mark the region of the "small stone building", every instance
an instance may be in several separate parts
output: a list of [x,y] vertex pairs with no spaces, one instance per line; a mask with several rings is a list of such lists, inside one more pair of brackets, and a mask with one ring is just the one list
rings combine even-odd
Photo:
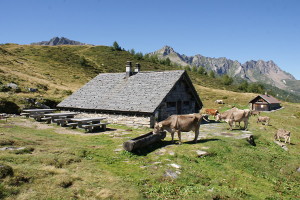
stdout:
[[280,104],[281,102],[277,100],[277,99],[270,95],[266,95],[268,94],[264,95],[259,95],[253,99],[249,102],[251,105],[252,110],[263,111],[268,111],[275,110],[281,108]]
[[126,73],[101,73],[77,91],[57,105],[58,109],[76,111],[91,113],[100,113],[105,115],[108,119],[112,120],[116,123],[120,123],[117,118],[128,122],[128,118],[131,121],[140,121],[136,118],[140,117],[146,119],[141,125],[152,127],[156,121],[160,121],[165,119],[172,114],[181,114],[198,113],[203,105],[188,75],[184,70],[164,71],[140,71],[140,65],[136,64],[134,71],[130,61],[126,65]]

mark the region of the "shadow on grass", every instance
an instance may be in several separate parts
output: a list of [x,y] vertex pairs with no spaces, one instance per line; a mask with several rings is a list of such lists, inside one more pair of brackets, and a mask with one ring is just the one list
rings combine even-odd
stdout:
[[91,132],[89,131],[85,133],[100,133],[108,131],[115,131],[118,129],[110,128],[106,128],[106,130],[102,129],[93,129]]
[[[145,156],[154,151],[160,148],[162,148],[171,145],[180,145],[177,143],[172,143],[172,140],[168,141],[162,140],[164,141],[159,141],[150,145],[147,146],[141,149],[138,149],[131,152],[132,153],[139,156]],[[202,139],[197,141],[197,145],[199,142],[200,144],[212,141],[216,141],[220,139]],[[191,141],[187,141],[182,144],[195,144],[195,142]]]
[[197,143],[193,142],[195,141],[189,141],[183,143],[185,144],[197,144],[200,143],[200,144],[213,141],[217,141],[221,139],[199,139],[198,138]]

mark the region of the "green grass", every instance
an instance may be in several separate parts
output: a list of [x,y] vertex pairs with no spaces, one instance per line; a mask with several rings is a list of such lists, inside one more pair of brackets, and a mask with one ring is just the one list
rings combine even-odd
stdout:
[[[115,150],[120,149],[123,142],[138,135],[149,132],[149,129],[133,129],[129,127],[118,125],[108,126],[125,135],[112,138],[113,134],[75,134],[59,134],[55,132],[56,125],[51,126],[47,129],[39,129],[32,127],[26,127],[19,125],[26,119],[10,118],[8,122],[1,121],[0,128],[1,135],[0,142],[1,147],[12,146],[32,148],[34,150],[17,154],[7,151],[0,151],[0,157],[1,163],[11,166],[14,171],[14,176],[1,179],[0,194],[5,199],[295,199],[299,198],[300,188],[300,173],[296,171],[299,167],[299,134],[300,128],[299,119],[293,116],[300,111],[300,104],[284,104],[284,109],[274,112],[261,114],[271,117],[271,126],[264,126],[256,123],[256,118],[251,116],[249,129],[255,136],[257,146],[251,146],[246,141],[224,137],[210,136],[196,144],[186,141],[181,145],[170,145],[170,137],[168,133],[166,140],[136,153]],[[282,127],[292,131],[292,145],[287,145],[289,152],[285,151],[273,142],[273,136],[277,128]],[[196,150],[202,150],[205,146],[209,155],[202,157],[197,157]],[[165,175],[167,171],[180,172],[177,179],[173,179]],[[169,165],[173,163],[180,165],[181,169],[175,169]],[[228,132],[228,125],[224,123],[224,132]]]

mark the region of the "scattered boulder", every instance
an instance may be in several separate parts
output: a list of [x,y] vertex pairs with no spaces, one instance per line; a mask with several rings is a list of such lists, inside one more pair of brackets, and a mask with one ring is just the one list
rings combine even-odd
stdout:
[[205,151],[197,150],[196,151],[198,157],[203,157],[209,155],[209,153]]
[[0,178],[4,178],[8,176],[13,176],[14,173],[12,167],[8,166],[10,165],[0,164]]
[[28,88],[28,91],[31,92],[38,92],[38,89],[36,88]]
[[283,149],[286,151],[288,151],[288,149],[286,145],[285,144],[278,141],[273,141]]
[[166,170],[164,176],[167,177],[174,179],[178,178],[178,174],[175,172],[171,170]]
[[182,167],[180,165],[173,163],[168,165],[171,165],[169,166],[176,168],[176,169],[180,169]]
[[13,89],[18,89],[18,85],[14,83],[9,83],[5,86],[12,88]]

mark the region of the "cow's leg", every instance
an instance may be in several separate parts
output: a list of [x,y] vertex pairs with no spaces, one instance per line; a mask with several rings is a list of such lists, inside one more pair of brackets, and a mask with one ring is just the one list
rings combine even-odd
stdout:
[[171,133],[172,141],[173,144],[174,142],[174,136],[175,132],[173,131],[169,133]]
[[289,143],[290,145],[290,136],[288,136]]
[[181,131],[177,131],[178,136],[179,140],[179,144],[183,143],[181,141]]
[[248,120],[245,120],[244,123],[244,128],[247,132],[248,128]]
[[194,142],[197,143],[197,141],[199,134],[199,129],[198,127],[195,131],[195,135]]
[[230,127],[229,130],[232,130],[233,123],[234,122],[230,121],[228,123]]

